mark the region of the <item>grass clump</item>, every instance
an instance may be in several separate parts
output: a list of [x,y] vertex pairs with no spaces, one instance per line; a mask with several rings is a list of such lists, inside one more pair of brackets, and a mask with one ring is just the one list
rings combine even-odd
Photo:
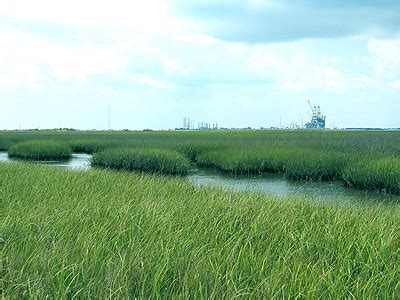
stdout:
[[308,150],[301,150],[297,151],[292,151],[285,164],[286,175],[289,179],[298,180],[324,180],[322,181],[336,180],[340,179],[344,167],[348,164],[350,159],[348,155],[340,153],[330,152],[323,152]]
[[92,154],[103,151],[109,149],[118,147],[122,146],[122,142],[121,142],[117,140],[109,140],[94,139],[90,140],[74,140],[70,142],[69,141],[70,146],[74,153],[83,153]]
[[205,298],[218,299],[249,298],[362,299],[375,298],[390,299],[398,297],[398,276],[400,272],[399,239],[399,205],[366,205],[326,204],[293,198],[285,200],[259,194],[226,192],[208,188],[197,189],[184,179],[95,169],[88,172],[67,172],[43,166],[12,163],[0,165],[0,193],[4,217],[1,222],[2,254],[2,294],[4,298],[123,298],[153,299]]
[[21,159],[30,160],[56,160],[67,159],[71,157],[72,151],[69,146],[63,143],[54,141],[43,141],[38,140],[34,141],[30,141],[18,143],[12,146],[8,149],[8,153],[9,157],[17,158]]
[[206,167],[215,168],[227,173],[236,174],[260,174],[268,172],[282,172],[284,169],[284,163],[287,155],[287,151],[280,149],[261,148],[249,149],[237,148],[239,149],[228,149],[206,152],[199,155],[197,163],[199,166]]
[[0,151],[7,151],[10,146],[11,146],[12,142],[10,140],[6,139],[1,139],[0,137]]
[[186,157],[179,153],[173,151],[158,149],[112,149],[94,154],[91,161],[92,166],[110,169],[133,171],[139,171],[151,173],[156,173],[168,175],[186,175],[190,168],[190,162]]
[[196,162],[200,154],[218,149],[225,147],[219,143],[215,142],[200,143],[198,142],[184,142],[172,148],[176,151],[188,157],[191,162]]
[[375,159],[365,159],[350,165],[343,171],[343,179],[347,185],[357,187],[363,189],[395,194],[400,194],[400,157],[385,157],[387,158]]
[[347,164],[349,160],[349,156],[341,153],[331,152],[322,152],[299,148],[300,149],[294,149],[272,148],[264,147],[245,149],[241,148],[233,149],[228,149],[206,152],[199,155],[197,163],[199,166],[215,168],[227,173],[238,174],[258,174],[280,172],[285,173],[288,178],[295,180],[335,180],[340,178],[342,170]]

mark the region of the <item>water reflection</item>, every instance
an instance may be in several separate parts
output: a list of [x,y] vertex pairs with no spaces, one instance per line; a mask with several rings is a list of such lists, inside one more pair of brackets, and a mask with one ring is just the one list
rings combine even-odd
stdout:
[[[71,158],[66,160],[48,161],[36,161],[36,163],[54,166],[63,168],[67,169],[78,170],[86,170],[90,168],[90,161],[91,155],[85,154],[72,154]],[[0,162],[9,162],[14,160],[9,158],[6,152],[0,152]]]
[[205,170],[197,169],[193,174],[189,176],[189,180],[197,186],[203,186],[220,187],[231,190],[238,191],[253,191],[262,192],[271,195],[283,197],[296,196],[321,199],[327,201],[350,201],[348,202],[360,201],[364,202],[369,200],[378,201],[392,201],[400,198],[395,196],[385,195],[373,192],[363,191],[346,187],[341,181],[325,182],[313,181],[311,182],[287,180],[282,174],[272,174],[256,176],[240,176],[226,175],[216,171]]
[[7,152],[0,152],[0,162],[7,162],[9,161],[8,157]]

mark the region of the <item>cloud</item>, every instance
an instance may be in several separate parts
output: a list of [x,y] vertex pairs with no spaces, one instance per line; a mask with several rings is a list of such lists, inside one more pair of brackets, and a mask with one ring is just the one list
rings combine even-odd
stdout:
[[130,74],[126,76],[131,79],[134,83],[138,83],[149,86],[150,87],[161,89],[170,89],[175,87],[175,85],[156,79],[144,74]]
[[367,46],[370,56],[369,63],[375,72],[377,76],[385,78],[394,78],[400,76],[400,38],[395,39],[386,40],[382,39],[369,39]]
[[337,66],[338,58],[317,57],[313,56],[305,49],[299,45],[287,44],[279,44],[279,47],[257,46],[248,47],[249,51],[247,58],[247,62],[249,73],[259,78],[270,78],[275,80],[275,84],[283,90],[296,91],[310,91],[321,90],[336,91],[346,89],[348,84],[344,74]]
[[87,43],[75,45],[63,44],[55,44],[39,38],[35,38],[27,34],[14,30],[0,29],[0,38],[2,41],[2,47],[0,47],[0,84],[4,87],[24,87],[28,89],[38,89],[44,86],[47,80],[69,81],[67,80],[82,81],[91,76],[102,74],[112,74],[121,70],[128,64],[128,57],[122,52],[110,45],[102,45]]
[[161,64],[163,65],[164,69],[167,74],[177,74],[186,75],[188,74],[188,70],[177,60],[171,59],[167,57],[162,57],[161,60]]
[[194,1],[176,2],[182,14],[196,19],[202,30],[220,39],[253,43],[291,41],[306,38],[324,38],[348,36],[364,33],[372,32],[376,34],[388,34],[400,31],[400,1],[355,1],[316,1],[306,0],[300,1],[278,0],[253,0],[213,1]]
[[398,81],[396,81],[389,83],[389,86],[394,89],[400,89],[400,80]]
[[[4,2],[0,7],[0,99],[11,99],[2,108],[1,124],[13,122],[21,106],[27,107],[24,117],[32,120],[32,126],[37,126],[38,120],[47,119],[49,107],[57,108],[68,102],[69,113],[61,113],[69,127],[69,118],[76,118],[76,127],[102,128],[103,109],[112,101],[116,117],[118,105],[121,128],[142,128],[146,127],[169,128],[179,125],[181,117],[188,115],[198,120],[223,122],[230,126],[261,126],[276,125],[283,111],[287,122],[299,119],[299,114],[306,112],[306,98],[314,99],[329,112],[330,120],[351,126],[353,114],[366,105],[365,124],[376,117],[375,110],[383,103],[390,108],[380,124],[395,124],[399,104],[400,52],[400,41],[389,34],[398,30],[399,4],[389,1],[322,1],[233,0],[177,2],[154,0],[143,2],[127,0],[105,1],[61,1],[39,0],[34,3],[20,0]],[[76,106],[83,109],[81,120],[76,116]],[[60,114],[47,124],[57,124]],[[88,107],[93,111],[99,111],[98,115],[85,112]],[[179,13],[172,10],[175,3]],[[311,37],[321,37],[325,39],[307,39]],[[344,105],[348,114],[343,116]],[[159,120],[155,124],[148,120]]]
[[87,0],[83,1],[75,0],[63,1],[41,0],[33,1],[17,0],[5,1],[0,7],[0,14],[19,19],[40,22],[47,22],[47,24],[62,24],[78,28],[124,29],[139,30],[142,32],[155,32],[176,30],[179,26],[175,20],[167,15],[166,2],[159,0],[136,1],[126,0],[117,0],[113,1],[101,0]]

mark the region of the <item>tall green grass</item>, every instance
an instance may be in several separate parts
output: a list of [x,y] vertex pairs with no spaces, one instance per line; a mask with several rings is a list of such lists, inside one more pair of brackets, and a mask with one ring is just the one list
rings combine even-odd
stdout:
[[268,172],[283,172],[285,169],[285,162],[289,153],[287,150],[283,149],[258,148],[246,149],[238,148],[240,149],[226,149],[201,153],[198,157],[197,162],[198,166],[215,168],[228,173],[237,174],[260,174]]
[[[8,139],[4,138],[0,138],[0,151],[7,151],[10,146],[13,143]],[[1,133],[0,135],[1,137]]]
[[138,145],[154,148],[175,149],[180,148],[194,158],[198,148],[202,153],[203,149],[210,151],[228,147],[245,149],[262,148],[278,148],[290,150],[299,148],[325,152],[339,152],[352,154],[369,153],[382,153],[387,156],[393,155],[400,156],[400,131],[379,131],[373,132],[341,131],[238,131],[192,132],[158,131],[152,132],[96,132],[88,131],[66,132],[36,131],[28,131],[16,132],[11,131],[7,132],[0,132],[0,145],[7,149],[13,144],[30,140],[54,140],[69,143],[80,151],[87,148],[91,151],[97,151],[96,144],[104,151],[103,145],[109,143],[121,146],[125,145],[130,146]]
[[201,143],[202,142],[190,141],[185,141],[187,142],[183,142],[171,147],[171,148],[184,155],[192,162],[196,162],[200,154],[211,151],[218,149],[223,149],[226,147],[224,143],[209,141]]
[[92,154],[103,151],[108,149],[115,148],[119,147],[124,145],[125,144],[118,140],[102,140],[97,139],[93,140],[74,140],[70,142],[69,143],[72,150],[76,153],[83,153]]
[[396,299],[398,295],[400,266],[399,245],[400,205],[361,205],[330,204],[293,198],[285,200],[279,200],[259,194],[239,194],[206,188],[197,189],[185,180],[120,172],[97,170],[85,172],[67,172],[42,166],[11,163],[0,165],[0,196],[3,214],[1,225],[2,297],[7,298],[183,298],[261,298],[366,299],[371,298]]
[[395,194],[400,194],[400,158],[396,157],[386,157],[388,158],[374,159],[365,159],[350,165],[343,171],[343,179],[348,185],[364,189]]
[[198,158],[198,165],[205,167],[210,167],[234,174],[260,174],[270,172],[284,172],[288,178],[296,180],[336,180],[341,178],[341,173],[343,169],[349,162],[351,158],[350,155],[333,152],[322,152],[317,150],[299,149],[254,148],[249,149],[229,149],[207,152],[200,154]]
[[188,159],[179,153],[172,151],[157,149],[112,149],[97,153],[91,158],[91,166],[111,169],[133,171],[138,171],[171,175],[186,175],[190,168],[190,163]]
[[8,153],[9,157],[30,160],[51,160],[66,159],[71,158],[72,152],[69,146],[63,143],[52,141],[28,141],[13,145],[8,149]]
[[301,150],[297,151],[292,151],[285,161],[286,176],[289,178],[295,180],[325,180],[325,181],[341,179],[341,174],[343,170],[351,160],[350,156],[346,154],[333,152],[330,153],[310,150]]

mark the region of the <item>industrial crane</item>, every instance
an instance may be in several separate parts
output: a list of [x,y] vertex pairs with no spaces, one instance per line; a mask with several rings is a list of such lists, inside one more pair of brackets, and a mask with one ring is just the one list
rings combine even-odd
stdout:
[[309,106],[312,112],[312,114],[308,113],[311,115],[311,121],[306,124],[305,123],[306,128],[325,128],[326,118],[326,116],[322,115],[322,113],[320,108],[318,105],[318,109],[315,105],[313,108],[309,99],[307,99],[308,101]]

